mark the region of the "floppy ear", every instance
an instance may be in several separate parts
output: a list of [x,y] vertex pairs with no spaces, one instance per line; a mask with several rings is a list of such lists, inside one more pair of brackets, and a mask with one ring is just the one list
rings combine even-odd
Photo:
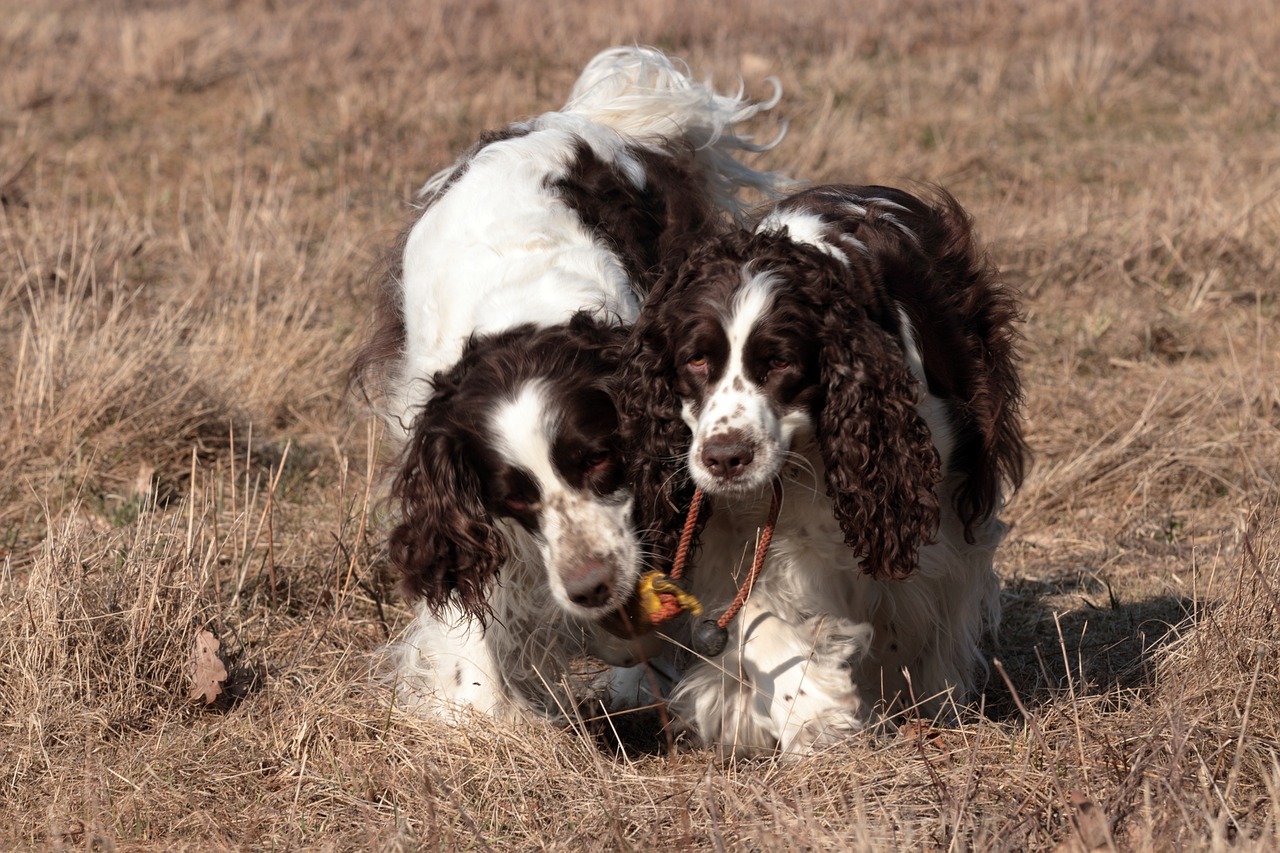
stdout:
[[482,501],[479,477],[456,435],[440,422],[441,408],[447,404],[449,395],[436,395],[418,417],[403,462],[392,487],[392,495],[401,502],[402,519],[390,534],[389,551],[392,564],[402,573],[402,588],[408,597],[421,597],[436,614],[452,601],[483,622],[489,613],[486,597],[507,555],[506,543]]
[[[660,559],[668,560],[674,556],[685,512],[692,498],[693,488],[685,462],[692,436],[680,415],[675,383],[675,370],[667,311],[651,308],[642,312],[623,350],[621,365],[623,386],[618,400],[622,423],[622,435],[629,462],[629,475],[635,494],[635,523]],[[662,287],[650,297],[650,303],[660,305],[671,287]]]
[[1003,484],[1015,490],[1021,485],[1030,456],[1022,431],[1022,394],[1018,371],[1018,321],[1022,318],[1016,291],[1004,284],[997,268],[976,242],[971,218],[955,198],[939,188],[929,224],[934,274],[953,283],[951,290],[959,297],[955,311],[963,317],[963,336],[954,349],[964,357],[969,383],[961,405],[964,420],[972,434],[962,439],[952,453],[952,467],[968,472],[955,494],[956,507],[968,540],[972,542],[974,525],[1000,511]]
[[903,578],[915,570],[920,546],[934,540],[940,515],[935,488],[940,479],[940,462],[926,425],[915,410],[915,390],[900,347],[888,332],[866,317],[862,309],[846,306],[827,315],[822,334],[821,369],[827,396],[819,420],[819,438],[826,471],[827,490],[847,545],[861,557],[863,570],[878,578]]

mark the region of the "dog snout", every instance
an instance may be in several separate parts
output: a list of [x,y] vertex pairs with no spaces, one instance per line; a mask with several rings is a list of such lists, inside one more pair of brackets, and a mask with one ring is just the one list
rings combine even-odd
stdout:
[[604,561],[597,559],[586,561],[563,578],[565,591],[570,601],[574,604],[587,609],[597,609],[609,604],[613,599],[615,588],[614,572]]
[[740,433],[731,433],[709,439],[704,445],[702,452],[702,463],[711,475],[724,480],[732,480],[743,474],[754,460],[754,450],[752,444]]

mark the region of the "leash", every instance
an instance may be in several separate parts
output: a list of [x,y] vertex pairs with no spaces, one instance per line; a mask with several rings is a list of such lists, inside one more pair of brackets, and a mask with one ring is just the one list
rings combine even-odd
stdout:
[[[699,487],[694,493],[681,535],[670,575],[652,570],[641,577],[637,592],[641,610],[655,627],[686,611],[696,616],[702,615],[703,609],[695,597],[683,589],[679,582],[683,576],[703,499],[703,491]],[[751,566],[733,601],[717,619],[703,619],[693,630],[692,649],[699,655],[710,657],[720,654],[727,644],[727,627],[740,611],[757,580],[773,535],[780,509],[782,493],[782,482],[776,477],[773,481],[773,496],[768,516],[757,543]]]

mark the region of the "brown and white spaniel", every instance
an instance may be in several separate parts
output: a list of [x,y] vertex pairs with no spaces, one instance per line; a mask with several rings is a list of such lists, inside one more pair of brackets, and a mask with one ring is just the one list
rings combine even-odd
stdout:
[[993,554],[1007,527],[998,517],[1008,488],[1020,485],[1027,456],[1020,421],[1021,396],[1015,348],[1018,302],[974,239],[969,216],[951,196],[939,190],[926,199],[885,187],[824,186],[807,189],[772,206],[753,231],[736,231],[696,249],[643,306],[624,359],[628,385],[623,405],[638,510],[659,552],[670,555],[693,487],[702,488],[712,507],[692,572],[693,592],[714,611],[730,601],[769,505],[775,477],[784,484],[780,514],[764,567],[722,655],[693,662],[675,689],[674,706],[705,741],[737,752],[801,754],[913,705],[936,715],[968,697],[983,666],[978,641],[1000,612]]
[[645,292],[692,242],[724,228],[738,211],[738,194],[746,187],[768,192],[777,179],[739,163],[741,151],[761,150],[735,127],[776,104],[722,94],[692,80],[682,66],[655,49],[623,46],[599,53],[582,72],[565,107],[487,134],[423,188],[424,208],[404,239],[402,255],[388,279],[379,327],[359,357],[353,375],[368,384],[380,381],[386,423],[403,449],[392,491],[399,512],[390,539],[390,558],[416,608],[416,617],[390,652],[402,701],[435,713],[467,708],[506,717],[528,709],[558,717],[572,699],[562,687],[569,661],[586,650],[622,667],[635,663],[635,650],[595,629],[632,595],[643,555],[632,522],[632,495],[614,433],[618,423],[613,394],[619,346]]

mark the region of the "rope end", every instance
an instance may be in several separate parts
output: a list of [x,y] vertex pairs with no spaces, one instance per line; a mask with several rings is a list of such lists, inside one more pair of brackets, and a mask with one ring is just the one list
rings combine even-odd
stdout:
[[654,625],[659,625],[677,616],[682,612],[689,612],[696,616],[702,614],[702,606],[695,596],[683,589],[669,577],[660,571],[651,571],[641,577],[637,586],[637,600],[640,611]]

